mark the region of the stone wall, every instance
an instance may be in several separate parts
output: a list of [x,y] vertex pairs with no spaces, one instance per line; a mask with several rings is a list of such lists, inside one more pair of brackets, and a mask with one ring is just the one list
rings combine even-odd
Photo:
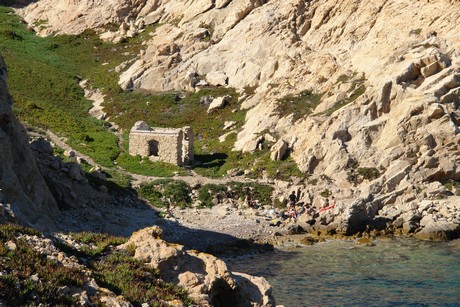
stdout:
[[193,139],[193,133],[190,127],[178,128],[151,128],[146,123],[141,121],[142,122],[136,122],[130,132],[129,143],[129,153],[132,155],[139,155],[142,157],[148,157],[152,161],[160,161],[175,164],[180,166],[189,164],[190,162],[194,160]]

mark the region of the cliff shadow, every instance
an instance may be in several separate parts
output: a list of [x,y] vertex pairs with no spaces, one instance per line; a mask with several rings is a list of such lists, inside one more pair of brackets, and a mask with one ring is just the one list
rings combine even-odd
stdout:
[[16,8],[22,8],[28,6],[28,5],[39,1],[40,0],[0,0],[0,6],[4,6]]
[[193,166],[199,168],[204,168],[208,169],[213,168],[219,168],[223,165],[225,164],[226,160],[228,157],[228,155],[224,153],[216,153],[212,154],[196,154],[194,157],[195,161]]

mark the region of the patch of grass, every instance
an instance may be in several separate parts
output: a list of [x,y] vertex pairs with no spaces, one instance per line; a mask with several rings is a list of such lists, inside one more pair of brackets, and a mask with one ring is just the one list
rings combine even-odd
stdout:
[[201,203],[202,206],[206,207],[210,207],[213,205],[212,201],[214,197],[217,193],[224,193],[228,192],[228,189],[226,185],[216,184],[206,184],[202,186],[201,186],[198,191],[198,199]]
[[413,35],[417,36],[421,34],[422,30],[421,28],[416,28],[418,29],[414,29],[409,32],[409,35]]
[[224,194],[224,197],[228,198],[239,199],[244,199],[247,193],[252,193],[252,199],[257,200],[260,204],[265,205],[273,205],[272,194],[273,194],[273,190],[272,186],[256,183],[229,182],[228,184],[208,184],[201,186],[199,190],[198,198],[201,202],[202,206],[207,207],[211,207],[213,198],[218,194]]
[[117,251],[92,264],[95,270],[95,278],[98,284],[109,289],[118,295],[122,295],[132,303],[139,307],[142,303],[147,303],[152,306],[163,306],[165,301],[170,301],[178,299],[186,305],[191,305],[193,302],[187,295],[185,290],[170,283],[167,283],[158,278],[158,274],[155,269],[146,267],[141,261],[133,258],[121,251]]
[[[20,235],[40,235],[39,233],[31,229],[12,224],[0,224],[0,261],[0,270],[2,274],[0,277],[0,301],[7,302],[13,306],[26,305],[34,305],[38,302],[49,305],[73,305],[77,303],[71,296],[58,291],[59,288],[65,286],[82,286],[85,280],[85,274],[79,271],[75,268],[66,267],[54,260],[50,260],[44,255],[34,249],[24,238],[20,238]],[[12,241],[16,245],[16,249],[9,250],[4,247],[5,242]],[[38,282],[31,279],[32,275],[38,276]]]
[[185,182],[180,180],[164,179],[159,179],[153,181],[149,183],[142,183],[137,190],[138,194],[142,197],[146,199],[153,205],[161,207],[170,205],[169,203],[176,205],[180,207],[189,207],[192,201],[190,196],[191,190],[189,186]]
[[349,104],[353,102],[359,97],[365,93],[366,89],[366,88],[364,84],[361,84],[358,88],[354,90],[353,94],[348,98],[343,100],[335,105],[324,113],[329,116],[333,114],[336,111]]
[[[69,139],[69,144],[78,150],[92,157],[99,163],[106,166],[112,165],[111,161],[117,156],[118,152],[116,137],[108,131],[105,123],[89,116],[87,112],[91,106],[90,102],[84,98],[84,92],[79,86],[79,76],[86,77],[99,75],[98,80],[103,79],[102,74],[109,75],[107,71],[108,67],[101,68],[100,55],[94,48],[104,49],[107,54],[112,46],[99,40],[94,32],[87,31],[77,36],[61,36],[42,38],[38,37],[21,22],[19,17],[15,16],[10,8],[0,7],[0,33],[5,33],[9,35],[0,35],[0,44],[2,48],[2,52],[9,69],[9,90],[15,100],[14,108],[19,118],[30,125],[52,130]],[[81,131],[85,131],[86,138],[81,138]]]
[[309,90],[305,90],[295,95],[288,95],[278,100],[278,106],[276,110],[281,116],[286,116],[290,114],[294,114],[294,121],[312,113],[315,108],[320,104],[321,100],[321,94],[315,94]]
[[363,179],[368,180],[372,180],[377,178],[381,175],[380,174],[379,170],[373,167],[370,168],[366,167],[361,167],[357,169],[357,172]]
[[202,40],[207,42],[211,41],[211,39],[213,35],[214,31],[214,27],[210,24],[206,24],[202,22],[201,22],[199,26],[197,27],[202,28],[203,28],[207,30],[207,35],[202,38]]
[[320,195],[325,198],[327,197],[330,197],[332,194],[332,192],[328,189],[326,189],[322,191],[321,190]]
[[448,182],[444,183],[444,185],[447,189],[447,190],[455,192],[456,197],[457,196],[460,196],[460,181],[450,181],[452,182]]
[[175,173],[185,174],[185,170],[178,166],[173,164],[162,162],[152,162],[147,158],[143,158],[139,156],[132,156],[127,153],[123,153],[118,157],[117,161],[118,165],[127,171],[132,173],[149,176],[164,177],[171,177],[175,175]]
[[73,233],[72,237],[78,242],[86,244],[81,250],[85,255],[93,257],[99,255],[106,251],[109,246],[114,246],[119,245],[124,243],[128,240],[124,237],[120,237],[112,236],[104,233],[84,232],[79,233]]
[[251,86],[248,85],[243,88],[245,94],[249,96],[251,96],[255,94],[255,90],[257,89],[257,85]]
[[361,183],[365,180],[373,180],[379,177],[380,176],[380,172],[377,168],[371,167],[359,167],[359,162],[353,158],[350,158],[348,162],[347,163],[347,169],[348,169],[347,173],[348,177],[347,178],[349,182],[355,185],[357,185]]
[[345,74],[341,74],[343,75],[340,75],[337,79],[336,83],[343,83],[347,82],[352,79],[352,76],[349,76]]

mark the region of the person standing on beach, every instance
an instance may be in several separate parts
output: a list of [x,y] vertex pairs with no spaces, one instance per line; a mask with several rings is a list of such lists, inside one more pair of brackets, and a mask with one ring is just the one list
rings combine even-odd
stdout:
[[296,203],[297,199],[297,195],[296,197],[295,191],[291,191],[293,192],[289,195],[289,203],[290,207],[294,207]]

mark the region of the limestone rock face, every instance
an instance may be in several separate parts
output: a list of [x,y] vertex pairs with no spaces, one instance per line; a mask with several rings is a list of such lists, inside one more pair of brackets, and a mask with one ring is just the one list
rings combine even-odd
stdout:
[[[20,125],[11,108],[12,100],[8,92],[6,83],[7,73],[7,69],[2,57],[0,55],[0,170],[0,202],[8,205],[17,219],[21,222],[40,229],[46,229],[53,228],[53,223],[51,218],[57,214],[57,205],[44,180],[38,171],[28,140],[24,127]],[[33,146],[37,149],[49,152],[49,148],[38,142]]]
[[191,296],[199,306],[229,305],[236,306],[274,306],[274,300],[271,293],[271,287],[264,278],[251,276],[244,274],[230,272],[223,261],[209,254],[184,249],[182,245],[167,243],[160,238],[162,233],[158,227],[154,226],[135,232],[127,243],[119,247],[124,248],[135,245],[135,257],[158,269],[164,280],[178,284],[186,288]]
[[42,1],[33,3],[19,10],[24,17],[26,22],[31,23],[37,20],[43,21],[36,28],[41,35],[45,35],[65,33],[70,34],[78,34],[89,28],[97,28],[112,23],[119,23],[123,21],[128,17],[135,16],[147,1],[145,0],[131,0],[127,1],[117,0],[111,0],[107,1],[101,0],[70,1],[62,0],[60,1]]
[[[86,28],[99,28],[102,37],[116,41],[117,37],[133,35],[147,24],[159,24],[141,52],[118,70],[120,74],[119,85],[125,90],[167,91],[172,90],[197,90],[204,85],[235,87],[243,96],[240,108],[247,110],[246,121],[242,128],[238,128],[234,150],[248,152],[267,147],[268,140],[262,136],[268,132],[289,143],[289,153],[303,172],[316,178],[331,178],[327,186],[344,197],[354,197],[347,204],[360,221],[370,221],[384,208],[400,202],[409,203],[435,197],[449,197],[437,187],[431,192],[430,183],[460,181],[460,39],[456,25],[460,12],[459,1],[393,0],[376,2],[331,0],[321,1],[281,0],[205,0],[181,1],[134,0],[90,1],[42,0],[17,11],[40,33],[77,33]],[[319,102],[304,102],[310,109],[304,114],[285,107],[292,102],[281,98],[306,92],[321,95]],[[416,232],[417,221],[403,218],[407,231]],[[121,26],[113,34],[101,27],[114,22]],[[367,199],[359,211],[355,205],[356,199]],[[364,218],[364,207],[373,209],[369,216]]]

